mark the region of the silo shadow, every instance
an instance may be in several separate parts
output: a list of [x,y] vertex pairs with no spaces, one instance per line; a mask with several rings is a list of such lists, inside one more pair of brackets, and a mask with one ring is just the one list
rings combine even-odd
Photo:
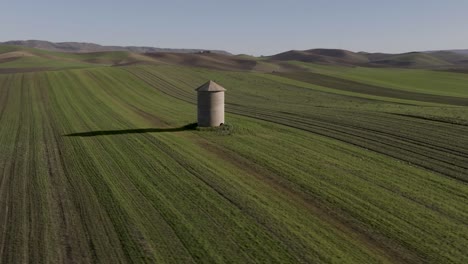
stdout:
[[180,132],[181,131],[196,130],[197,126],[197,123],[192,123],[181,127],[171,128],[146,128],[136,129],[114,130],[103,130],[84,132],[62,135],[68,137],[92,137],[97,136],[114,135],[131,134],[154,133]]

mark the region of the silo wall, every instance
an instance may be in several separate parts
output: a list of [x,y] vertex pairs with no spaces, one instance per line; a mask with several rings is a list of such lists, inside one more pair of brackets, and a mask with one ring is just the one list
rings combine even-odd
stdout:
[[213,127],[220,126],[220,124],[224,124],[224,92],[220,91],[218,92],[198,92],[197,96],[198,106],[198,126],[203,127]]

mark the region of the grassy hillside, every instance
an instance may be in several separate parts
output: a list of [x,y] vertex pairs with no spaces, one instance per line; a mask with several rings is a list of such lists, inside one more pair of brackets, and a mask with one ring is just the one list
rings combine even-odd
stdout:
[[329,64],[352,65],[356,65],[365,64],[369,62],[369,60],[366,55],[344,50],[330,49],[314,49],[310,50],[300,51],[294,50],[285,52],[271,56],[270,59],[274,60],[287,61],[300,61],[304,62],[325,63]]
[[84,68],[104,66],[110,66],[123,65],[137,63],[158,63],[146,56],[125,51],[82,53],[64,53],[14,46],[0,45],[0,73],[16,72],[21,71],[27,71],[32,72],[42,70],[54,70],[78,68]]
[[[442,72],[334,67],[306,64],[296,66],[311,72],[277,74],[242,71],[232,71],[169,65],[134,65],[110,67],[100,61],[75,69],[32,70],[40,66],[19,63],[14,72],[0,74],[0,252],[0,263],[44,262],[115,263],[194,263],[205,262],[256,263],[466,263],[468,240],[468,117],[466,75]],[[195,88],[210,78],[227,88],[226,103],[228,130],[198,130],[189,125],[196,121]],[[63,56],[73,62],[95,59],[95,55],[54,54],[54,61]],[[120,60],[121,52],[96,56]],[[443,90],[427,83],[444,83]],[[394,92],[373,93],[380,88]],[[20,72],[22,66],[30,68],[31,72]]]
[[276,71],[293,71],[303,68],[286,62],[271,61],[259,58],[247,56],[233,56],[224,54],[212,53],[185,53],[143,53],[143,54],[124,51],[80,53],[65,53],[35,49],[15,46],[0,45],[0,73],[12,73],[20,71],[27,72],[32,72],[42,70],[50,70],[108,66],[124,66],[138,64],[167,65],[178,65],[190,67],[200,67],[221,70],[269,72]]
[[452,63],[448,61],[444,60],[444,56],[435,57],[431,54],[422,53],[418,52],[413,52],[411,53],[400,54],[381,56],[371,61],[371,64],[376,65],[395,67],[410,67],[415,68],[434,67],[451,65]]
[[465,69],[468,65],[468,55],[454,51],[422,52],[412,52],[397,54],[354,52],[344,50],[328,49],[313,49],[311,50],[299,51],[295,50],[289,51],[274,55],[268,58],[272,60],[287,61],[294,61],[312,63],[316,63],[332,65],[348,65],[374,67],[397,68],[441,69],[447,69],[452,67]]
[[[195,49],[173,49],[163,48],[135,46],[104,46],[97,44],[93,43],[79,42],[52,42],[40,40],[12,40],[14,41],[0,42],[0,45],[14,45],[20,47],[24,47],[35,48],[48,51],[67,52],[83,53],[96,52],[123,51],[128,51],[137,53],[160,52],[190,53],[202,52],[207,50]],[[220,50],[210,50],[210,52],[228,55],[231,55],[228,52]]]
[[302,67],[307,68],[309,72],[329,76],[384,88],[397,89],[412,92],[445,96],[462,97],[468,97],[468,75],[441,71],[435,71],[412,69],[384,69],[361,67],[344,67],[323,65],[295,62],[290,63]]

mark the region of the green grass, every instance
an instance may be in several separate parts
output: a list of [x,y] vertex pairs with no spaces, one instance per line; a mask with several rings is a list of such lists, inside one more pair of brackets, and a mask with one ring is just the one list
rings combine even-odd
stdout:
[[0,64],[0,68],[44,68],[48,69],[53,68],[59,69],[66,68],[83,68],[97,66],[89,63],[80,62],[76,61],[58,60],[48,58],[38,57],[22,57],[12,61]]
[[349,67],[329,66],[294,62],[292,63],[308,68],[314,72],[364,83],[367,84],[408,91],[447,96],[463,97],[468,98],[468,75],[447,72],[410,69],[387,69],[356,67]]
[[57,52],[21,47],[4,45],[0,45],[0,55],[4,55],[13,52],[22,52],[22,55],[15,55],[12,60],[4,61],[0,61],[0,69],[8,69],[8,72],[12,72],[16,69],[19,71],[26,69],[37,70],[52,70],[78,68],[85,68],[116,65],[135,62],[155,62],[148,57],[141,55],[123,51],[105,52],[81,53],[67,53]]
[[[399,54],[384,58],[383,61],[387,63],[390,62],[390,65],[398,66],[413,67],[433,67],[450,65],[450,63],[442,59],[434,57],[428,54],[420,53],[408,53],[404,54]],[[374,63],[379,64],[379,60]]]
[[[465,263],[468,259],[466,251],[468,244],[468,177],[468,107],[424,101],[424,92],[410,100],[351,92],[269,74],[221,71],[173,66],[133,66],[129,67],[104,67],[0,75],[0,263],[38,262],[171,263],[213,262],[249,263]],[[212,78],[226,88],[226,105],[229,133],[185,127],[196,120],[195,87]],[[323,67],[319,73],[346,78],[339,68]],[[454,91],[465,84],[454,82],[446,85]],[[404,71],[404,75],[418,75],[418,71]],[[356,77],[365,84],[364,77]]]
[[21,48],[17,46],[4,45],[0,45],[0,54],[10,52],[21,50]]

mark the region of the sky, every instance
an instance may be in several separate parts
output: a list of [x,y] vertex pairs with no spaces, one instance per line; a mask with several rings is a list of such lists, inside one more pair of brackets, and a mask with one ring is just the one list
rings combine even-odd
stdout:
[[165,48],[193,48],[226,50],[235,54],[270,55],[293,49],[302,50],[317,48],[336,48],[357,51],[398,53],[411,51],[453,49],[468,49],[468,0],[299,0],[271,1],[255,0],[198,0],[188,1],[174,0],[170,1],[146,0],[80,0],[76,1],[60,0],[0,0],[0,41],[35,39],[62,42],[68,41],[89,42],[105,45],[120,45],[151,46]]

